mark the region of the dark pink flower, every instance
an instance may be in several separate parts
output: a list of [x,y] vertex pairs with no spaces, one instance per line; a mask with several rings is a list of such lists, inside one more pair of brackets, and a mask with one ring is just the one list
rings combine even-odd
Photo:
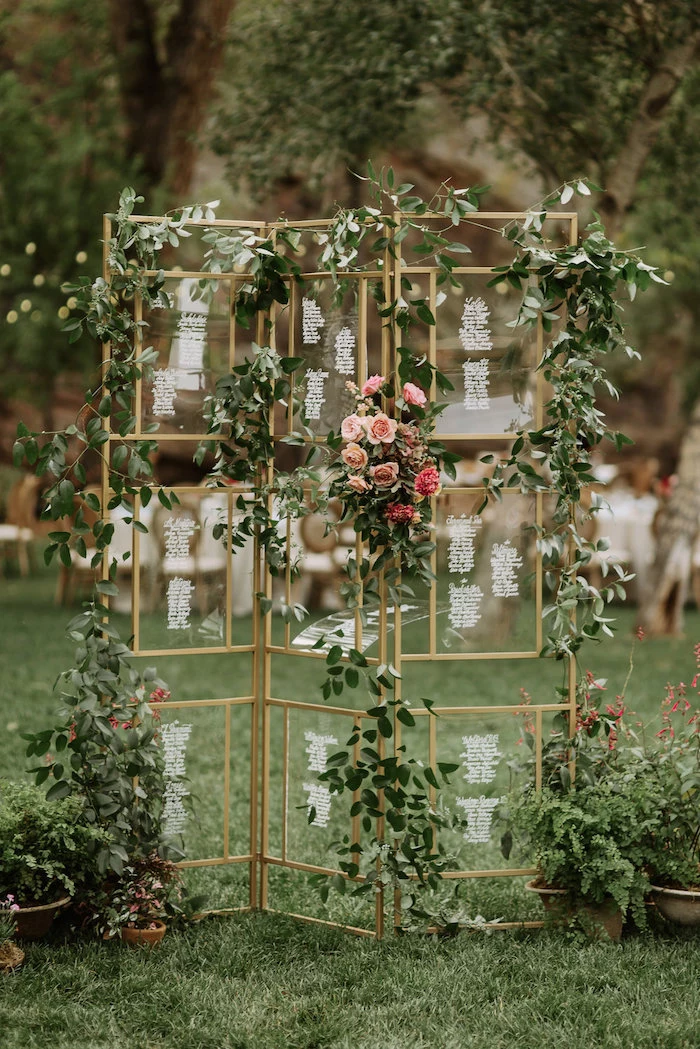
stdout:
[[395,503],[386,506],[386,516],[389,521],[395,524],[408,524],[413,523],[415,511],[414,507]]
[[436,494],[441,490],[439,471],[433,467],[428,467],[420,472],[415,479],[415,489],[417,494],[421,496],[431,496]]

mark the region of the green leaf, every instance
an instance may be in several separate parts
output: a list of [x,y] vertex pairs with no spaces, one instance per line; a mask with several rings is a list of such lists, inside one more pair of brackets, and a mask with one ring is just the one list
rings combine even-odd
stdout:
[[72,792],[71,783],[67,780],[59,780],[52,785],[47,792],[46,796],[48,801],[55,801],[69,796]]

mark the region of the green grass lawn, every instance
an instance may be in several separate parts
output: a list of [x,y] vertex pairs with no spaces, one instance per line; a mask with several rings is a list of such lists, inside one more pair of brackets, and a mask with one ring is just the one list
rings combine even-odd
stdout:
[[[377,943],[272,915],[253,914],[220,919],[208,918],[181,934],[171,933],[157,952],[131,951],[116,944],[64,942],[60,927],[51,943],[29,945],[24,969],[0,982],[0,1047],[169,1049],[255,1047],[469,1047],[670,1047],[700,1047],[696,991],[700,974],[700,936],[659,928],[644,936],[626,935],[621,945],[580,945],[559,932],[468,934],[440,944],[422,936]],[[1,579],[0,774],[20,779],[26,762],[19,733],[45,726],[55,715],[54,679],[72,660],[71,645],[63,635],[71,611],[52,607],[53,573],[43,570],[29,580]],[[411,689],[453,705],[467,697],[485,704],[517,703],[521,686],[540,701],[548,701],[560,671],[553,664],[524,660],[454,663],[412,670]],[[187,842],[192,856],[220,847],[222,759],[219,708],[178,711],[195,725],[187,759],[198,813]],[[700,617],[693,609],[686,617],[687,640],[638,643],[628,700],[646,721],[656,714],[666,681],[689,680],[694,674],[693,643],[700,638]],[[216,656],[153,659],[179,700],[232,696],[245,691],[247,671],[240,657]],[[463,882],[463,895],[470,911],[492,917],[537,917],[538,902],[525,898],[518,879]],[[247,707],[234,712],[230,818],[233,847],[244,849],[247,831],[250,717]],[[336,899],[325,913],[304,875],[279,870],[271,875],[272,906],[370,924],[366,909]],[[581,665],[608,679],[612,699],[626,676],[634,611],[621,609],[617,638],[587,651]],[[313,660],[279,658],[275,666],[275,693],[282,698],[316,699],[323,668]],[[190,872],[192,884],[209,892],[211,904],[233,906],[247,901],[245,866]],[[299,849],[321,850],[324,836],[308,839],[303,810],[290,809],[290,837]],[[272,785],[279,787],[281,725],[273,725]],[[304,734],[302,716],[292,730]]]

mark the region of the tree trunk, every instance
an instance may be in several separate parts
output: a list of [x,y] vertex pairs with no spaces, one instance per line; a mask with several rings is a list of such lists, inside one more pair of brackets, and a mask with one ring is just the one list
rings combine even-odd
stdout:
[[164,46],[160,53],[156,45],[154,19],[148,0],[110,0],[112,39],[118,63],[122,108],[125,119],[127,156],[141,161],[144,189],[163,187],[172,200],[186,195],[191,184],[198,147],[197,137],[206,119],[207,109],[215,94],[215,80],[222,61],[227,25],[236,0],[182,0],[170,23]]
[[697,60],[700,47],[700,34],[695,33],[675,49],[660,57],[651,74],[639,101],[636,114],[617,159],[606,181],[605,191],[596,203],[596,208],[606,228],[607,235],[613,239],[634,202],[638,182],[648,158],[652,151],[667,115],[668,108],[684,76]]
[[647,633],[654,635],[678,635],[682,633],[684,604],[687,598],[692,571],[693,552],[700,527],[700,399],[695,405],[681,447],[676,486],[667,504],[660,512],[656,524],[657,542],[656,553],[639,612],[640,624]]

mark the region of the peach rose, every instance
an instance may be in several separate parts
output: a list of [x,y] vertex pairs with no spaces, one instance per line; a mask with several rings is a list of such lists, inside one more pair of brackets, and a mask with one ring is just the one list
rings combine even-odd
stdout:
[[398,464],[391,462],[383,462],[371,467],[370,474],[376,487],[381,488],[387,488],[392,486],[398,477]]
[[426,396],[422,389],[413,383],[408,382],[404,384],[402,393],[404,401],[408,404],[421,407],[426,404],[427,400]]
[[361,392],[362,396],[369,396],[377,393],[384,383],[385,381],[383,376],[376,374],[369,377],[361,388]]
[[394,420],[390,419],[385,413],[381,412],[374,416],[364,417],[362,421],[366,432],[368,441],[373,445],[386,444],[391,444],[394,440],[398,423]]
[[344,440],[352,442],[357,441],[364,433],[362,420],[355,412],[344,419],[341,424],[341,434]]
[[353,469],[359,470],[365,467],[368,461],[368,456],[365,450],[355,443],[351,443],[341,452],[341,457],[346,464]]
[[347,481],[350,487],[357,493],[362,493],[368,491],[370,486],[364,478],[353,474],[352,476],[348,477]]

